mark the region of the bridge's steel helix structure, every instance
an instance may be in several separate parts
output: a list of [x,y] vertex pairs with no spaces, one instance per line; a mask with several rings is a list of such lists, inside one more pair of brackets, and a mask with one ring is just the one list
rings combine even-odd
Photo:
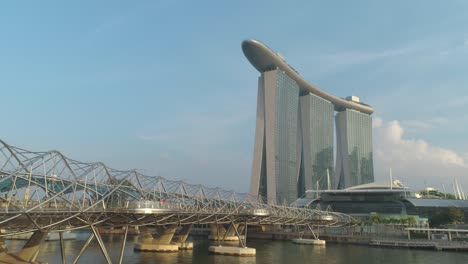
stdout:
[[259,202],[259,198],[240,193],[186,183],[182,181],[172,181],[159,176],[146,176],[135,170],[124,171],[113,169],[100,162],[92,163],[81,162],[67,157],[58,151],[35,152],[12,146],[0,140],[0,228],[7,230],[7,233],[0,233],[0,237],[34,231],[50,232],[102,226],[120,227],[129,226],[151,226],[199,224],[223,224],[244,223],[248,225],[338,226],[350,223],[352,217],[331,211],[266,204]]

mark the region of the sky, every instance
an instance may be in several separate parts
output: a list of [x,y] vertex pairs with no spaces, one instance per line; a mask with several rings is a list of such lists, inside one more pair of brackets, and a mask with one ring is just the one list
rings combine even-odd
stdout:
[[1,115],[0,138],[12,145],[35,151],[58,149],[68,157],[87,162],[101,161],[115,169],[139,169],[143,174],[164,176],[169,179],[246,192],[249,187],[253,151],[258,73],[245,58],[241,49],[241,42],[246,39],[258,39],[280,53],[305,79],[338,96],[356,95],[376,109],[373,118],[375,177],[377,181],[388,180],[390,167],[394,177],[414,188],[434,187],[441,189],[443,184],[450,192],[454,177],[468,189],[468,15],[468,2],[461,0],[445,1],[197,1],[13,1],[0,3],[0,67]]

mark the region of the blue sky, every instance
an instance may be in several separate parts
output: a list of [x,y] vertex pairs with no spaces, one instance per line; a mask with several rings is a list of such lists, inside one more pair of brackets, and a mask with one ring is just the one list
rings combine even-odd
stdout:
[[[144,173],[242,191],[248,191],[253,147],[258,73],[243,56],[240,46],[242,40],[252,38],[260,40],[279,52],[309,81],[339,96],[354,94],[375,107],[376,179],[385,179],[389,167],[394,167],[394,173],[413,186],[451,184],[451,177],[458,177],[468,188],[468,117],[465,113],[468,105],[468,3],[464,1],[229,1],[55,1],[5,2],[0,5],[0,84],[2,102],[0,108],[3,117],[0,138],[13,145],[33,150],[58,149],[66,155],[84,161],[102,161],[110,166],[121,169],[139,168]],[[402,160],[402,153],[412,154]]]

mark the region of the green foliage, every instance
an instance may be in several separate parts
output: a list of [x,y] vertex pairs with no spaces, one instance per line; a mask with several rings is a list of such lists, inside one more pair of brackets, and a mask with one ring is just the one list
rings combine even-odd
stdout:
[[455,200],[456,198],[456,196],[454,194],[446,193],[446,199],[450,199]]
[[370,224],[377,224],[382,222],[382,219],[378,213],[372,213],[370,218],[368,219],[367,223]]
[[368,222],[370,224],[379,223],[386,224],[390,224],[409,225],[414,225],[418,222],[416,220],[413,216],[397,217],[390,217],[382,218],[377,214],[373,215],[372,215]]
[[449,207],[449,208],[431,216],[429,219],[429,223],[431,227],[437,227],[446,224],[453,224],[464,223],[465,216],[464,215],[464,211],[461,209],[454,207]]
[[456,199],[455,195],[450,193],[443,193],[436,190],[432,190],[426,191],[427,190],[423,190],[418,193],[424,196],[434,196],[446,199]]
[[409,225],[415,225],[417,224],[417,220],[412,216],[407,216],[407,221]]

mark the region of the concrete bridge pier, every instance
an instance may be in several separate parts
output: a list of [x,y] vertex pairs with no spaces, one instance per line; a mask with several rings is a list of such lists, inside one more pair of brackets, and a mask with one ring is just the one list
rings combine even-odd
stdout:
[[[210,224],[210,234],[208,237],[209,240],[220,241],[239,241],[239,237],[235,235],[235,230],[232,226],[232,223],[227,230],[223,224]],[[239,225],[240,224],[235,224],[237,229]]]
[[[232,246],[222,246],[220,242],[218,246],[209,246],[209,252],[215,254],[225,255],[240,256],[256,256],[256,248],[248,248],[246,244],[247,234],[247,222],[244,223],[243,228],[244,232],[242,236],[239,230],[239,224],[235,224],[232,222],[228,230],[234,230],[234,232],[240,245],[236,247]],[[229,232],[224,233],[227,235]],[[222,242],[224,240],[221,238]]]
[[314,238],[315,239],[305,239],[303,238],[305,231],[301,232],[300,237],[297,239],[293,239],[292,242],[296,244],[303,244],[319,246],[324,246],[326,245],[326,241],[324,240],[320,240],[318,236],[315,233],[310,225],[307,225],[308,228],[312,234]]
[[23,247],[21,251],[17,253],[9,253],[7,248],[3,240],[0,240],[0,263],[12,264],[14,263],[23,264],[27,263],[29,264],[33,264],[46,263],[42,262],[36,260],[41,246],[47,236],[48,232],[39,231],[35,231],[31,237],[26,243]]
[[152,234],[150,230],[146,227],[140,227],[140,233],[139,242],[134,245],[134,250],[141,251],[166,252],[174,252],[179,250],[179,245],[171,243],[177,228],[177,225],[171,225],[163,226],[159,225],[156,226],[157,232],[156,239]]
[[192,224],[186,224],[188,225],[183,225],[178,235],[174,236],[173,241],[172,239],[172,244],[174,244],[178,245],[179,249],[184,250],[188,250],[193,249],[193,242],[187,242],[187,239],[192,228]]
[[[7,252],[8,250],[4,241],[4,239],[0,238],[0,254]],[[0,231],[0,235],[2,233],[1,229]]]
[[[244,225],[239,225],[238,223],[237,227],[237,231],[238,229],[239,234],[243,234],[245,233],[245,230],[246,226]],[[234,229],[233,230],[234,234],[232,235],[236,235]],[[242,239],[242,235],[241,236]]]

